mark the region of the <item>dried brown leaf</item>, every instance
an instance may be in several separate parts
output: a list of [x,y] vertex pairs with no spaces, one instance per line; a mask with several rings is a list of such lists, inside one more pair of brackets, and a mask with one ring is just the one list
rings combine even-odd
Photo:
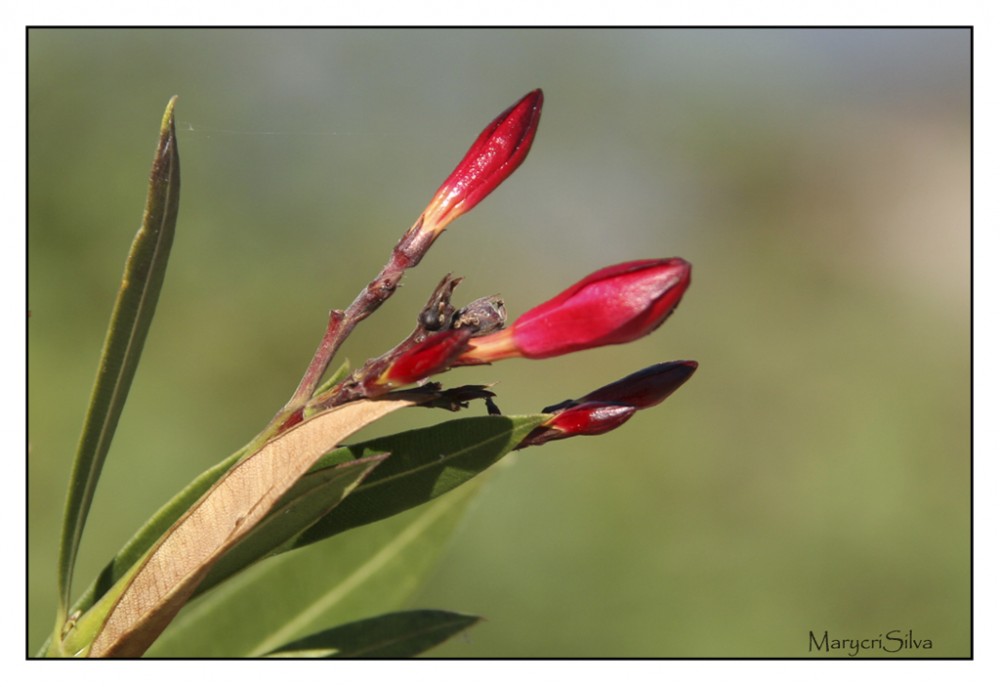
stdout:
[[395,410],[412,404],[411,400],[365,400],[344,405],[316,415],[264,445],[260,450],[234,466],[171,527],[132,574],[92,644],[89,656],[140,656],[178,612],[219,557],[249,533],[314,462],[338,443],[364,426]]

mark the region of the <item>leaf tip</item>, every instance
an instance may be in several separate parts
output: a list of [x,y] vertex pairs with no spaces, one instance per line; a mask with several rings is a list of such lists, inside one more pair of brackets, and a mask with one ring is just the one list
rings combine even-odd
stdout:
[[169,100],[162,119],[161,128],[161,134],[165,133],[169,130],[173,130],[174,126],[174,111],[178,96],[174,95]]

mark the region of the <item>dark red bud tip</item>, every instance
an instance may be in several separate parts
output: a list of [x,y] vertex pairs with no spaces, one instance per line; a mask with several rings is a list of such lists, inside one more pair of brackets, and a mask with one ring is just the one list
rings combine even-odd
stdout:
[[427,377],[447,370],[465,348],[472,333],[466,330],[446,330],[430,335],[422,342],[408,349],[392,362],[376,382],[376,386],[400,386],[415,383]]
[[619,427],[632,417],[638,409],[634,407],[622,405],[613,405],[597,402],[580,404],[558,412],[550,419],[534,430],[522,441],[518,448],[541,445],[550,441],[578,436],[586,436],[603,434]]
[[680,258],[632,261],[608,267],[593,273],[555,297],[523,314],[509,329],[475,340],[460,362],[464,364],[478,364],[510,357],[545,358],[605,345],[627,343],[650,333],[660,326],[679,303],[690,282],[692,265]]
[[514,172],[527,156],[536,133],[543,103],[543,95],[541,89],[535,89],[493,120],[483,131],[454,170],[440,187],[424,213],[421,231],[437,235],[454,219],[470,210]]
[[657,364],[643,369],[589,393],[577,400],[577,404],[598,401],[609,403],[618,403],[642,409],[657,405],[669,396],[687,381],[694,373],[698,367],[697,361],[674,361]]

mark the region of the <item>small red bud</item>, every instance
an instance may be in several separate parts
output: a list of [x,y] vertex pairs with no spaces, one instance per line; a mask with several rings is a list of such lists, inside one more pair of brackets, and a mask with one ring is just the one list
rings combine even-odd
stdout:
[[601,434],[615,429],[628,420],[637,411],[660,403],[690,378],[699,365],[694,361],[673,361],[651,366],[598,389],[576,400],[570,400],[545,408],[542,412],[554,414],[551,418],[534,430],[519,444],[518,448],[541,445],[549,441],[577,436]]
[[429,335],[424,341],[404,351],[399,357],[395,359],[379,377],[373,386],[401,386],[415,383],[427,377],[447,370],[464,349],[472,334],[469,330],[446,330]]
[[578,436],[603,434],[619,427],[632,417],[638,409],[634,407],[622,405],[611,405],[599,402],[588,402],[559,411],[550,419],[534,430],[519,444],[518,448],[541,445],[550,441]]
[[608,267],[593,273],[552,299],[524,313],[510,328],[472,341],[468,352],[459,359],[459,364],[480,364],[517,356],[539,359],[606,345],[626,343],[645,336],[659,327],[677,306],[690,282],[691,264],[680,258],[633,261]]
[[423,214],[421,231],[437,235],[454,219],[470,210],[512,174],[527,156],[537,130],[544,96],[539,88],[528,94],[493,120],[481,133],[458,165],[441,186]]

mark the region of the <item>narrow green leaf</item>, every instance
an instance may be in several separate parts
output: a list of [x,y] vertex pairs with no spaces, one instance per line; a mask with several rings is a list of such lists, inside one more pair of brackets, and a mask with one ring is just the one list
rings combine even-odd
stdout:
[[265,656],[271,658],[402,658],[417,656],[481,621],[480,617],[437,610],[415,610],[387,614],[354,622],[317,633],[286,645]]
[[440,553],[478,486],[472,483],[419,508],[325,541],[259,562],[187,606],[145,654],[152,657],[217,657],[260,656],[313,632],[398,608],[418,587]]
[[151,322],[164,277],[178,213],[180,186],[180,169],[174,125],[175,96],[169,102],[162,120],[159,140],[151,172],[143,221],[130,250],[99,363],[99,367],[71,476],[66,505],[60,549],[57,578],[61,618],[65,617],[70,600],[72,575],[79,544],[101,470],[129,390]]
[[[361,458],[384,455],[378,446],[395,446],[406,456],[395,464],[397,469],[368,474],[362,488],[381,487],[410,480],[410,490],[404,486],[401,490],[423,492],[427,498],[418,498],[416,502],[423,502],[456,486],[492,464],[520,442],[545,416],[523,416],[501,417],[492,416],[454,420],[431,427],[382,438],[335,450],[321,459],[304,479],[338,464]],[[73,610],[86,611],[118,581],[149,549],[164,532],[234,464],[247,452],[243,449],[203,473],[165,505],[140,529],[107,566],[74,606]],[[324,521],[322,536],[329,536],[364,523],[387,517],[409,506],[394,501],[392,492],[387,500],[370,496],[352,506],[353,514],[349,519]],[[197,595],[203,594],[234,572],[224,556],[198,589]],[[322,539],[320,529],[310,531],[309,540]],[[304,545],[306,538],[294,541],[295,546]],[[278,551],[292,547],[290,541]]]
[[[380,520],[420,505],[453,489],[496,463],[547,416],[489,416],[460,419],[339,448],[320,459],[306,478],[346,462],[391,454],[387,460],[381,462],[344,501],[316,516],[305,531],[296,532],[268,552],[276,554],[324,539],[349,529]],[[196,595],[204,593],[246,565],[227,561],[228,553],[200,585]],[[312,513],[303,513],[304,520],[310,518]]]
[[312,471],[299,480],[287,494],[253,530],[215,564],[201,585],[202,588],[209,588],[270,554],[288,541],[294,538],[334,508],[360,484],[371,471],[387,458],[389,454],[383,454],[351,461]]
[[328,379],[317,388],[313,395],[317,396],[328,390],[347,377],[351,370],[349,361],[345,359],[341,364],[336,371],[331,374]]
[[[489,467],[510,451],[547,416],[493,416],[459,419],[394,435],[371,440],[344,449],[357,458],[373,452],[388,452],[392,457],[378,466],[358,488],[337,508],[321,519],[291,543],[288,548],[306,545],[352,528],[382,519],[429,501],[455,488]],[[317,468],[343,457],[339,451],[324,458],[317,464]]]
[[[384,486],[406,477],[424,481],[436,473],[440,477],[444,466],[450,462],[467,470],[446,472],[444,480],[427,492],[431,498],[458,484],[454,477],[470,478],[477,463],[483,470],[504,455],[535,427],[544,416],[491,417],[454,420],[435,426],[338,449],[321,459],[307,476],[343,462],[385,454],[377,446],[397,446],[408,458],[399,459],[398,469],[370,474],[365,480],[364,488]],[[247,452],[245,447],[203,473],[154,514],[117,554],[70,610],[85,612],[102,596],[136,563],[176,520]],[[363,503],[352,504],[355,516],[346,520],[317,523],[318,527],[303,538],[290,540],[273,552],[280,552],[361,524],[389,516],[409,506],[389,500],[366,498]],[[237,571],[238,567],[227,561],[228,555],[222,558],[196,592],[201,595]],[[452,451],[441,445],[441,437],[449,444],[458,448]],[[334,376],[346,375],[345,364]],[[408,476],[399,474],[415,467]]]

